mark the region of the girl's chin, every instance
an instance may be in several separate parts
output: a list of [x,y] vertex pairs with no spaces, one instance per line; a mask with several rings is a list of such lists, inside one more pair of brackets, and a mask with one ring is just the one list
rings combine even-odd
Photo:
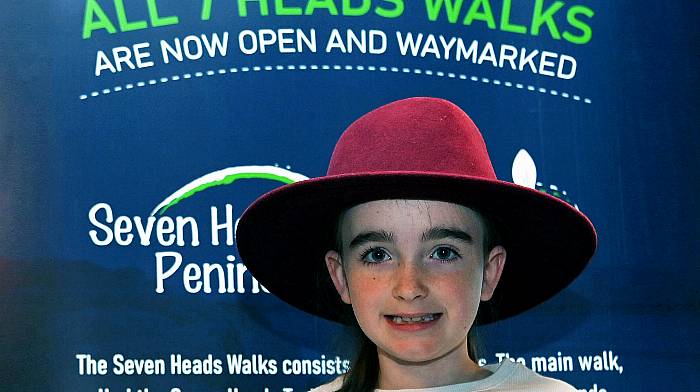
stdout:
[[451,363],[457,364],[466,361],[472,362],[467,355],[466,337],[456,342],[452,345],[446,346],[438,339],[412,339],[396,339],[377,346],[379,357],[383,356],[395,363],[407,365],[426,365],[442,359],[446,359]]
[[389,360],[398,364],[407,365],[418,365],[430,363],[439,358],[443,357],[446,353],[441,352],[437,347],[416,347],[403,344],[401,345],[378,350],[380,357],[384,356]]

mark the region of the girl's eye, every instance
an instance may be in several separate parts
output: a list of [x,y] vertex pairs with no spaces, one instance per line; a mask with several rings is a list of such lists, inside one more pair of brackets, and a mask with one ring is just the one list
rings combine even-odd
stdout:
[[456,252],[456,251],[448,247],[439,247],[429,256],[432,258],[441,261],[451,261],[461,256]]
[[362,261],[368,264],[380,263],[392,259],[389,255],[384,249],[378,248],[370,248],[361,254]]

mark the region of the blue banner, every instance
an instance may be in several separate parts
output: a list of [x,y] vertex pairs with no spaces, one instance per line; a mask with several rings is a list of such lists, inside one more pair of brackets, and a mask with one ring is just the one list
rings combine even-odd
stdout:
[[565,380],[581,391],[693,390],[698,381],[700,210],[697,203],[700,138],[698,131],[697,2],[502,0],[195,0],[32,0],[7,3],[2,14],[0,136],[0,374],[1,390],[112,391],[305,391],[347,372],[355,346],[342,326],[305,314],[276,299],[246,270],[235,247],[235,225],[243,210],[260,195],[279,186],[324,174],[335,142],[344,129],[359,116],[390,101],[417,95],[446,98],[465,110],[482,131],[498,177],[557,196],[584,212],[598,228],[599,250],[583,274],[561,294],[526,313],[479,329],[485,345],[482,364],[511,358],[544,375]]

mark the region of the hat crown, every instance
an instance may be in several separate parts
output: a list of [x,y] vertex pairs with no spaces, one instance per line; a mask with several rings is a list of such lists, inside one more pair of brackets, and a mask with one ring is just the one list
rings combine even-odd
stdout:
[[496,178],[482,135],[468,115],[457,106],[446,100],[420,97],[401,100],[385,105],[366,114],[351,124],[341,136],[333,152],[327,174],[333,175],[386,172],[422,172],[434,174],[459,175],[492,179]]

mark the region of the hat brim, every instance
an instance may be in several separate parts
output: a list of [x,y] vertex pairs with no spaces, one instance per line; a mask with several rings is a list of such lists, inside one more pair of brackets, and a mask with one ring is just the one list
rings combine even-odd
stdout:
[[236,238],[239,254],[253,276],[269,291],[284,301],[306,312],[334,321],[347,323],[347,307],[335,291],[324,263],[324,254],[335,247],[335,223],[341,211],[356,205],[373,200],[390,199],[439,200],[463,205],[476,209],[494,219],[507,255],[504,271],[492,300],[496,304],[488,311],[480,310],[477,323],[484,324],[516,315],[545,301],[570,284],[583,270],[595,251],[597,239],[594,227],[585,215],[565,202],[539,191],[503,181],[456,175],[403,172],[357,173],[316,178],[282,186],[260,197],[243,214],[237,227]]

